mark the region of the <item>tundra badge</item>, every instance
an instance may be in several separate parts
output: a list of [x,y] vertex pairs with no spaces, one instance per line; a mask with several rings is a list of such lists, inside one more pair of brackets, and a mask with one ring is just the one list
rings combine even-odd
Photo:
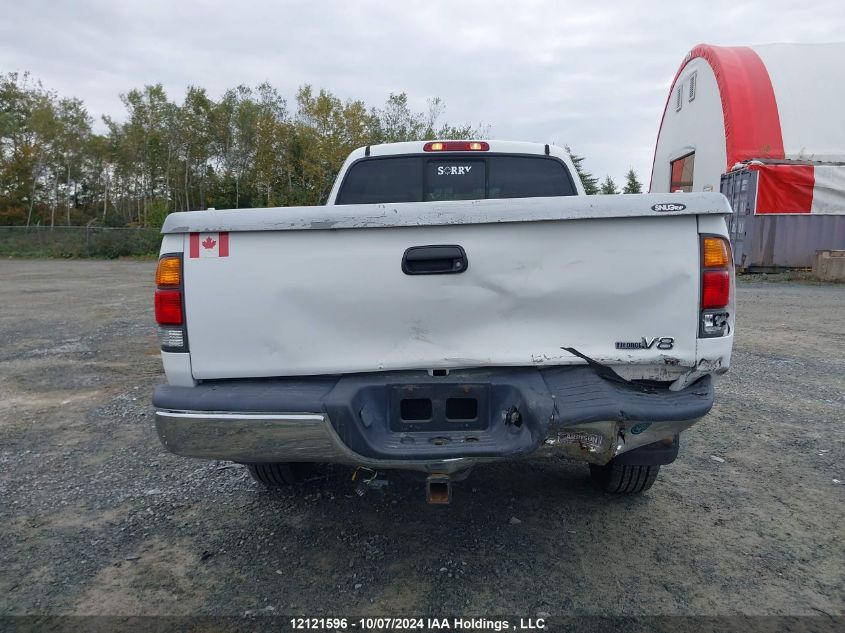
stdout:
[[615,349],[651,349],[656,346],[657,349],[662,350],[669,350],[673,349],[674,343],[674,337],[656,337],[649,339],[642,337],[641,341],[619,341],[615,342]]

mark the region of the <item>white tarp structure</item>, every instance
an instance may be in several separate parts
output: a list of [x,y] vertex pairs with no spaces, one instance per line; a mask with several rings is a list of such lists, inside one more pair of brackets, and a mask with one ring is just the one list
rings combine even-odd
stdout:
[[806,195],[807,178],[812,178],[810,203],[791,213],[843,213],[843,169],[845,165],[845,122],[841,104],[845,103],[845,43],[829,44],[777,44],[749,47],[720,47],[700,44],[688,54],[673,80],[657,139],[650,191],[719,191],[721,176],[739,163],[762,158],[768,164],[783,160],[789,168],[770,173],[768,180],[774,182],[776,174],[785,176],[794,169]]

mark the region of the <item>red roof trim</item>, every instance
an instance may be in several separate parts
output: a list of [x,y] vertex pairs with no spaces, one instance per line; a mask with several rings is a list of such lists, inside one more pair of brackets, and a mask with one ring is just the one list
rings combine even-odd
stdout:
[[[670,100],[675,89],[675,84],[688,63],[697,58],[702,58],[711,66],[717,81],[723,110],[727,152],[726,172],[738,161],[756,158],[784,158],[784,149],[777,104],[769,75],[762,61],[755,51],[748,47],[720,47],[700,44],[690,51],[679,68],[672,82],[658,132],[658,142]],[[653,180],[657,146],[655,142],[652,176]]]

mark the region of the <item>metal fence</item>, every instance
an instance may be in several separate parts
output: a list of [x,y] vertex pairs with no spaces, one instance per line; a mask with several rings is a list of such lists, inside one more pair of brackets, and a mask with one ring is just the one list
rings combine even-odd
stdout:
[[0,256],[79,258],[115,258],[123,256],[140,256],[156,254],[162,239],[158,229],[150,228],[123,228],[88,226],[29,226],[0,226]]

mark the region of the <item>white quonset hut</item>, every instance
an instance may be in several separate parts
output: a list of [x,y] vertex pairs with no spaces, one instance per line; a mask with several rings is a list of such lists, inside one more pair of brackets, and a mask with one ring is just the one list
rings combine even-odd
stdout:
[[737,264],[746,268],[810,266],[816,249],[845,249],[845,47],[845,43],[829,44],[775,44],[751,47],[696,46],[684,59],[672,83],[658,133],[650,188],[651,192],[690,191],[722,191],[732,202],[734,213],[731,229]]

